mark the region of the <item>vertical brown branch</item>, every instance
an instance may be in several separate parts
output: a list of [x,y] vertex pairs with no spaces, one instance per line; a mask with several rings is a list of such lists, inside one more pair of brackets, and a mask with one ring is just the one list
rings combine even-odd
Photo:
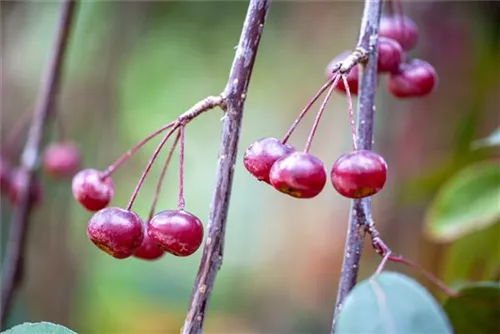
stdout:
[[[378,32],[383,0],[365,0],[364,9],[359,35],[358,47],[368,51],[368,58],[366,62],[361,63],[362,69],[360,75],[357,128],[358,142],[358,149],[372,149],[374,128],[374,115],[376,107],[377,72],[377,54]],[[365,232],[364,228],[371,216],[371,198],[366,198],[352,201],[341,275],[339,284],[332,328],[332,333],[334,332],[335,324],[345,298],[352,289],[356,283]]]
[[0,328],[2,328],[11,304],[14,291],[20,283],[21,279],[24,253],[29,224],[29,220],[32,204],[30,196],[29,196],[42,146],[44,131],[52,109],[57,97],[70,33],[72,28],[75,15],[76,3],[72,0],[65,0],[62,4],[60,19],[57,28],[57,34],[50,58],[42,80],[38,98],[35,107],[26,144],[22,153],[20,170],[23,182],[21,189],[19,205],[15,209],[10,227],[9,237],[2,272],[1,293]]
[[200,265],[195,282],[188,312],[182,331],[185,334],[202,334],[203,324],[209,300],[214,284],[216,275],[222,264],[225,230],[232,184],[233,175],[245,99],[252,71],[270,4],[270,0],[250,0],[249,6],[227,84],[223,93],[225,114],[223,125],[216,179],[208,225],[208,233]]

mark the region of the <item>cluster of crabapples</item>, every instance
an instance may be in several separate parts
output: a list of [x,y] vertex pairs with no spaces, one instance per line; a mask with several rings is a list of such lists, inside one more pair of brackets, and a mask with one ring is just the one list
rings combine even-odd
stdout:
[[[313,198],[323,190],[327,181],[327,171],[323,162],[318,158],[308,152],[317,125],[329,97],[327,96],[319,112],[304,151],[298,151],[286,142],[297,124],[307,111],[308,107],[299,116],[283,140],[271,137],[259,139],[247,148],[243,159],[245,168],[259,180],[269,184],[279,191],[297,198]],[[418,59],[407,60],[406,52],[416,46],[418,39],[418,30],[416,24],[408,17],[401,15],[392,15],[381,18],[379,33],[377,73],[388,73],[388,89],[395,96],[399,98],[421,97],[429,94],[436,88],[438,80],[436,71],[429,63]],[[350,104],[350,113],[354,150],[341,156],[332,166],[330,172],[331,183],[338,193],[348,198],[358,199],[376,194],[384,187],[387,177],[387,165],[382,156],[370,150],[357,149],[352,109],[351,94],[358,94],[359,65],[355,65],[347,74],[338,74],[338,66],[351,52],[347,51],[335,58],[328,64],[326,74],[332,86],[330,90],[347,93]]]
[[[80,152],[74,143],[67,141],[50,143],[43,152],[42,163],[43,173],[53,179],[64,179],[71,178],[79,169],[81,162]],[[13,206],[19,205],[21,189],[23,183],[23,175],[21,167],[17,167],[12,164],[9,158],[9,154],[3,153],[0,157],[0,185],[1,193],[5,196]],[[42,200],[43,196],[42,187],[39,180],[35,174],[29,194],[31,204],[37,204]]]
[[[412,19],[404,15],[390,15],[381,17],[379,29],[378,54],[378,62],[377,67],[379,73],[387,73],[387,88],[392,95],[398,98],[403,98],[422,97],[431,93],[438,86],[438,76],[436,71],[432,65],[425,61],[417,58],[410,59],[407,53],[413,49],[417,44],[419,37],[418,27]],[[355,65],[347,76],[347,81],[352,94],[357,94],[358,90],[359,74],[359,65]],[[345,57],[348,51],[336,57],[327,67],[326,75],[331,77],[332,73],[331,68]],[[345,85],[337,85],[336,90],[340,92],[345,92]]]
[[[279,191],[296,198],[313,198],[321,192],[327,183],[327,171],[322,161],[311,153],[298,151],[293,147],[275,138],[269,137],[260,139],[249,146],[244,155],[244,164],[247,170],[259,180],[270,184]],[[363,198],[379,192],[385,184],[387,175],[387,164],[381,156],[369,150],[356,150],[350,153],[342,155],[333,165],[330,175],[333,187],[342,195],[349,198]]]
[[[110,175],[122,163],[132,155],[128,152],[114,164],[104,171],[93,169],[83,169],[75,175],[72,182],[72,191],[75,198],[83,207],[89,211],[95,212],[89,221],[87,227],[87,235],[96,246],[113,257],[119,259],[124,259],[132,256],[144,260],[152,260],[159,259],[166,253],[181,257],[189,256],[197,251],[203,240],[204,230],[201,221],[194,215],[184,209],[183,186],[183,152],[184,142],[183,138],[184,128],[179,129],[178,137],[173,145],[159,181],[156,195],[158,196],[165,171],[180,135],[181,141],[181,170],[180,174],[181,180],[178,210],[163,210],[153,215],[156,204],[156,197],[149,218],[145,222],[131,208],[141,185],[152,164],[155,160],[161,148],[168,138],[176,129],[174,128],[164,139],[151,159],[142,176],[126,209],[113,206],[107,207],[114,197],[114,183]],[[151,137],[140,142],[136,148],[146,143]]]

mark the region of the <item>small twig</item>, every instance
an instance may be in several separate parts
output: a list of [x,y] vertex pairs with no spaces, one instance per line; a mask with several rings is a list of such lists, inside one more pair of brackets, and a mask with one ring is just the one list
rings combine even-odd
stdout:
[[223,93],[225,100],[226,114],[224,118],[215,186],[211,205],[211,209],[207,229],[207,236],[188,311],[182,330],[182,334],[201,334],[208,304],[214,285],[216,275],[222,264],[226,222],[231,192],[234,167],[236,160],[240,129],[246,96],[249,83],[270,4],[270,0],[250,0],[245,20],[227,84]]
[[[368,61],[360,63],[360,76],[357,118],[358,149],[371,149],[373,140],[374,119],[377,83],[377,58],[378,30],[381,14],[383,0],[365,0],[357,50],[368,50]],[[344,299],[356,284],[365,233],[363,227],[367,222],[367,217],[371,216],[371,198],[367,198],[352,200],[351,209],[342,267],[331,332],[334,332],[335,324],[343,304]],[[342,66],[340,72],[342,73]]]
[[109,177],[120,166],[132,156],[136,152],[152,139],[167,130],[175,126],[185,125],[201,114],[217,106],[223,106],[224,102],[222,96],[208,96],[198,102],[182,114],[178,116],[177,120],[164,125],[147,136],[125,153],[115,162],[106,169],[102,174],[102,179]]
[[355,50],[347,57],[341,62],[339,69],[340,74],[347,74],[355,66],[360,63],[368,61],[370,50],[370,45],[365,43],[362,39],[363,37],[361,35],[359,43]]
[[22,181],[19,204],[13,214],[2,273],[1,291],[0,328],[2,328],[7,314],[9,312],[14,291],[21,282],[23,260],[29,224],[29,218],[32,206],[29,194],[33,184],[34,176],[41,150],[45,127],[48,121],[57,98],[70,34],[73,25],[76,9],[76,3],[71,0],[65,0],[62,5],[56,40],[42,82],[38,98],[36,103],[28,136],[21,158],[21,164],[20,168]]

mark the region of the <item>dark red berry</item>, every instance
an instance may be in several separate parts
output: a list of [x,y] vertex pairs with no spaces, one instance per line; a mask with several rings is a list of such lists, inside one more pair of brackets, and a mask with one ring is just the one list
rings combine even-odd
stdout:
[[280,158],[295,151],[295,148],[287,144],[283,144],[279,139],[273,138],[261,138],[249,146],[245,152],[243,160],[245,168],[254,176],[259,180],[270,184],[269,177],[269,173],[274,162]]
[[350,198],[361,198],[373,195],[381,190],[385,185],[387,174],[387,165],[385,161],[380,155],[368,150],[358,150],[347,154],[342,155],[334,164],[331,171],[331,180],[334,187],[341,195]]
[[95,213],[90,220],[87,227],[87,235],[95,245],[108,254],[118,259],[123,259],[131,256],[138,249],[142,242],[144,234],[143,225],[140,218],[136,213],[116,207],[109,207],[101,210]]
[[56,178],[67,177],[73,176],[79,169],[81,161],[80,153],[77,147],[73,143],[67,142],[60,143],[53,143],[46,148],[44,153],[43,162],[44,171],[48,174]]
[[399,72],[391,74],[388,78],[388,88],[391,93],[398,98],[419,97],[430,94],[437,86],[438,82],[438,75],[434,68],[429,63],[419,59],[412,59],[409,63],[401,64]]
[[393,39],[384,37],[380,37],[378,47],[378,72],[397,72],[401,63],[403,56],[403,50],[401,46],[398,42]]
[[161,247],[165,251],[177,256],[189,256],[198,250],[203,240],[203,236],[204,232],[202,223],[197,217],[190,213],[183,210],[164,210],[155,215],[148,224],[148,236]]
[[270,172],[270,180],[272,185],[281,192],[297,198],[311,198],[317,196],[324,188],[327,179],[325,167],[322,161],[316,157],[308,153],[300,152],[295,152],[276,161]]
[[406,16],[385,16],[381,18],[379,30],[379,36],[383,37],[387,37],[392,39],[396,41],[401,45],[404,50],[410,50],[415,47],[418,41],[419,37],[418,27],[412,19]]
[[4,158],[0,155],[0,191],[3,193],[7,193],[10,187],[12,178],[13,169],[9,162]]
[[[8,197],[12,205],[14,206],[18,205],[21,199],[21,191],[24,181],[25,174],[19,169],[14,169],[11,175],[10,184],[8,190]],[[42,187],[36,175],[33,175],[32,180],[32,186],[30,190],[29,199],[32,205],[38,204],[42,199]]]
[[151,239],[148,234],[147,227],[147,223],[144,226],[144,237],[142,242],[139,248],[135,252],[132,256],[145,260],[155,260],[161,258],[165,253],[158,245],[158,244]]
[[110,177],[103,177],[103,172],[93,169],[86,169],[79,172],[74,176],[72,184],[72,189],[74,197],[87,209],[91,211],[97,211],[107,206],[114,196],[114,183]]

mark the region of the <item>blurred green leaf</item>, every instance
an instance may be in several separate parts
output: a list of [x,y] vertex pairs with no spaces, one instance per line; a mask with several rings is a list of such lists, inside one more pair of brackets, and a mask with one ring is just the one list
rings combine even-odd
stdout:
[[448,283],[454,283],[466,280],[491,280],[496,272],[500,267],[500,222],[499,222],[488,228],[466,236],[454,242],[446,252],[445,265],[443,276],[444,281]]
[[393,272],[384,272],[381,274],[359,283],[347,297],[341,311],[335,331],[337,333],[433,333],[452,333],[452,330],[444,312],[438,303],[424,287],[414,280],[404,275]]
[[63,326],[55,324],[48,322],[40,322],[38,323],[25,323],[16,326],[8,330],[1,332],[7,334],[75,334],[77,333]]
[[485,334],[496,333],[500,333],[500,282],[479,282],[464,286],[459,290],[460,296],[455,298],[448,299],[444,304],[444,308],[447,313],[455,331],[456,334],[465,333]]
[[477,149],[485,147],[495,146],[499,146],[500,144],[500,128],[490,134],[488,137],[481,139],[472,142],[471,147],[473,149]]
[[465,168],[454,176],[442,187],[428,210],[425,229],[428,235],[436,241],[448,242],[478,230],[484,229],[493,224],[500,218],[500,169],[498,164],[493,162],[483,162]]

